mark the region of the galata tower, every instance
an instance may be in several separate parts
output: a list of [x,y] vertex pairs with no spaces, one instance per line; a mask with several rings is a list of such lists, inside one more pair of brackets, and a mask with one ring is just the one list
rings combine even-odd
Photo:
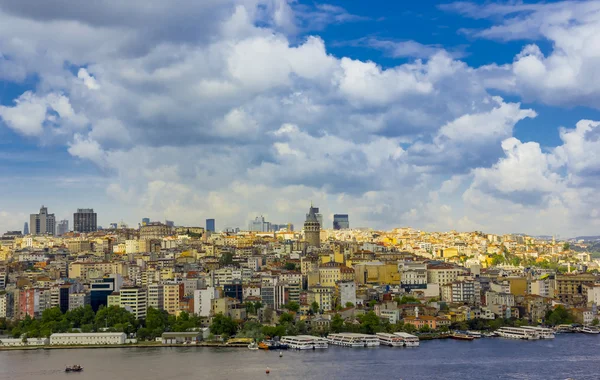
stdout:
[[312,206],[312,203],[305,220],[304,225],[304,229],[305,239],[309,246],[320,248],[320,229],[321,227],[316,214],[318,213],[319,209]]

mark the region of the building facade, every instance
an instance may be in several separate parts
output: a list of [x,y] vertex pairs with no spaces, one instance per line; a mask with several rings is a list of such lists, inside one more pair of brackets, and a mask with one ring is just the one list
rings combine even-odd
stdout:
[[348,214],[334,214],[333,219],[333,229],[336,230],[348,229],[350,228],[349,223],[349,218]]
[[54,214],[48,214],[48,210],[46,206],[41,206],[39,214],[30,214],[30,226],[32,235],[40,235],[44,234],[55,235],[56,229],[56,220]]
[[58,222],[57,227],[56,235],[59,236],[61,236],[65,234],[69,231],[69,227],[68,224],[69,224],[68,220],[62,220]]
[[206,231],[209,232],[214,232],[216,231],[215,226],[215,219],[206,219]]

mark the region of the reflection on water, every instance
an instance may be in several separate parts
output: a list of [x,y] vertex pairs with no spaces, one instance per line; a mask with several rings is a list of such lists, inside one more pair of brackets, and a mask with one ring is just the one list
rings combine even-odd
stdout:
[[[554,341],[537,341],[531,342],[497,339],[481,339],[470,342],[449,340],[422,342],[419,348],[399,348],[355,349],[336,347],[314,352],[285,351],[280,359],[278,351],[267,352],[242,349],[181,348],[46,350],[0,352],[0,379],[29,380],[81,379],[90,380],[124,379],[128,380],[231,379],[231,380],[265,378],[265,368],[270,367],[270,379],[367,379],[375,377],[381,379],[423,380],[436,378],[469,380],[502,379],[563,379],[588,380],[600,378],[600,337],[580,334],[558,335]],[[83,373],[64,373],[65,365],[80,364],[85,368]]]

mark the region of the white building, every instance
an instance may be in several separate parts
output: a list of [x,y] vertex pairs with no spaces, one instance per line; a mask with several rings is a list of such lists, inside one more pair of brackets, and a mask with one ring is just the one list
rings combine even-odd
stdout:
[[7,293],[0,295],[0,318],[8,318],[12,317],[12,310],[13,298],[10,293]]
[[347,303],[351,303],[356,306],[356,285],[354,281],[350,281],[346,282],[339,282],[338,287],[340,294],[340,307],[345,308]]
[[7,338],[1,340],[0,346],[12,347],[17,346],[40,346],[49,344],[49,338],[27,338],[25,343],[22,338]]
[[125,253],[128,254],[134,254],[139,252],[139,241],[137,240],[126,240],[125,243]]
[[217,290],[213,287],[208,287],[205,289],[199,289],[194,291],[194,313],[202,317],[209,317],[212,307],[212,300],[218,298],[218,294]]
[[147,294],[145,290],[141,288],[137,287],[122,287],[120,290],[120,307],[121,307],[129,311],[134,315],[136,319],[145,319],[147,314]]
[[55,333],[50,336],[50,345],[98,345],[125,344],[126,340],[126,333]]
[[147,306],[155,309],[162,310],[164,307],[164,288],[163,284],[152,283],[148,285],[147,289],[148,295],[147,302]]

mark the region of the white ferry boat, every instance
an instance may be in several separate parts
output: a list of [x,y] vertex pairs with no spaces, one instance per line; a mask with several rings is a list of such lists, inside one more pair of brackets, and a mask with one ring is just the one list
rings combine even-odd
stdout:
[[338,333],[336,334],[328,334],[328,340],[329,344],[355,348],[358,347],[375,347],[381,345],[378,337],[374,335],[370,335],[355,333]]
[[596,327],[589,326],[585,326],[581,328],[581,332],[583,333],[592,334],[600,334],[600,330]]
[[467,332],[466,330],[466,334],[473,337],[477,339],[482,338],[482,333],[479,331],[468,330]]
[[308,350],[323,349],[328,348],[328,344],[326,340],[322,338],[306,335],[301,335],[297,336],[283,336],[279,342],[287,344],[290,348],[294,349],[303,350]]
[[406,347],[418,347],[420,342],[418,337],[414,335],[408,333],[402,332],[397,332],[393,334],[400,337],[403,339],[405,348]]
[[553,329],[536,326],[523,326],[523,328],[528,329],[539,332],[539,338],[542,339],[554,339],[555,337],[554,331],[552,330]]
[[530,329],[519,327],[502,327],[495,331],[500,337],[512,339],[534,340],[540,338],[539,332]]
[[401,337],[394,334],[384,333],[377,333],[376,335],[378,338],[381,345],[389,346],[394,347],[403,347],[404,345],[404,339]]

